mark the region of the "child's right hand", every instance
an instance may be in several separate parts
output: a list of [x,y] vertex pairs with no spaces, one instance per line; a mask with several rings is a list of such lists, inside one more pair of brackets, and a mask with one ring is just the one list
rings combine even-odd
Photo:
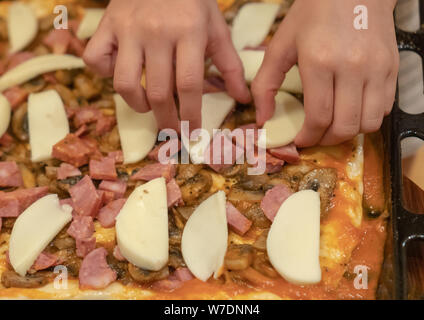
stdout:
[[[88,45],[84,55],[85,62],[97,72],[104,76],[114,76],[114,89],[120,93],[130,106],[140,112],[146,112],[152,108],[160,128],[171,128],[178,131],[179,125],[178,115],[173,95],[175,82],[177,88],[180,105],[180,120],[190,120],[190,131],[201,126],[201,102],[203,83],[205,54],[209,56],[223,75],[228,93],[238,101],[246,103],[250,101],[250,94],[244,80],[242,64],[232,44],[228,28],[219,10],[215,0],[111,0],[100,26]],[[146,94],[140,84],[144,64],[146,72]]]

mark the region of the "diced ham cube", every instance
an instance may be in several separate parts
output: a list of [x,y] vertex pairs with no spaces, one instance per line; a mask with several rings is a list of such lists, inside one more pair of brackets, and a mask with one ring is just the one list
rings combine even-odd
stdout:
[[114,159],[116,164],[122,163],[124,162],[124,158],[123,153],[120,149],[119,151],[115,151],[111,152],[108,153],[108,157],[110,157]]
[[167,183],[166,187],[167,191],[167,202],[168,208],[175,205],[179,205],[183,204],[182,195],[181,191],[178,184],[177,184],[175,179],[172,179],[171,181]]
[[8,133],[4,133],[3,136],[0,137],[0,146],[6,147],[10,147],[13,143],[13,139]]
[[101,180],[115,180],[117,179],[117,175],[115,167],[115,160],[109,157],[105,157],[100,160],[101,161],[94,160],[90,160],[89,164],[90,176],[92,179]]
[[100,190],[109,191],[114,193],[114,198],[117,199],[121,198],[124,196],[127,189],[127,183],[123,181],[119,180],[113,181],[104,180],[100,183],[99,188]]
[[95,131],[96,135],[100,136],[112,130],[116,124],[116,118],[112,116],[106,116],[102,115],[102,117],[101,115],[97,121]]
[[86,135],[86,136],[81,137],[82,142],[89,148],[90,152],[90,159],[101,160],[102,156],[102,154],[99,149],[98,147],[98,143],[96,139],[90,136]]
[[25,51],[24,52],[20,52],[16,53],[9,57],[9,59],[7,67],[7,71],[14,68],[20,64],[35,57],[35,54],[31,52]]
[[92,149],[80,138],[73,134],[68,134],[65,138],[53,146],[53,150],[52,155],[55,158],[73,165],[76,167],[79,167],[88,163],[89,162],[89,158],[92,153]]
[[126,201],[126,199],[119,199],[114,201],[113,201],[101,209],[97,217],[102,227],[106,228],[110,228],[114,226],[115,226],[115,222],[116,216],[117,216],[124,205]]
[[11,199],[2,203],[1,196],[0,194],[0,217],[17,217],[22,211],[21,212],[19,201],[16,199]]
[[79,271],[79,283],[81,289],[101,289],[107,287],[108,285],[116,280],[117,276],[116,272],[111,269],[107,263],[106,259],[107,253],[106,248],[100,247],[87,254],[82,262],[81,267]]
[[77,131],[74,132],[74,135],[78,137],[80,137],[87,133],[88,133],[89,129],[86,124],[83,124],[83,125],[79,127]]
[[0,217],[16,217],[20,214],[26,209],[34,202],[48,194],[48,187],[38,187],[36,188],[24,189],[20,189],[10,192],[4,192],[0,193]]
[[278,148],[269,149],[268,152],[275,157],[285,161],[291,164],[295,164],[299,162],[300,160],[300,156],[298,151],[294,143]]
[[63,162],[57,170],[57,178],[58,180],[62,180],[71,177],[80,176],[82,175],[81,171],[77,168],[71,165]]
[[83,108],[77,109],[76,113],[74,116],[74,121],[75,127],[79,127],[85,124],[96,122],[102,115],[101,111],[98,108],[94,107],[85,107]]
[[58,257],[50,253],[46,252],[42,252],[37,258],[33,265],[32,265],[31,269],[36,270],[34,271],[44,270],[56,265],[58,261]]
[[102,200],[99,196],[95,187],[91,179],[87,176],[86,176],[76,184],[70,188],[69,192],[73,201],[75,211],[79,214],[83,216],[90,216],[95,217],[99,211]]
[[176,172],[176,168],[175,164],[166,164],[156,163],[147,165],[139,170],[138,172],[131,176],[130,180],[140,180],[149,181],[160,177],[164,177],[168,183],[175,176]]
[[73,237],[75,239],[79,239],[90,238],[93,234],[95,229],[94,228],[93,218],[89,216],[74,216],[71,224],[67,231],[67,233]]
[[266,170],[265,172],[270,174],[273,173],[279,172],[281,171],[284,164],[284,161],[280,159],[274,157],[268,153],[266,153]]
[[54,54],[65,54],[68,50],[72,37],[72,35],[68,29],[56,29],[54,28],[47,34],[43,40],[43,44],[50,48]]
[[95,236],[90,238],[76,239],[76,254],[77,256],[82,258],[84,257],[96,248],[96,240]]
[[267,218],[271,221],[273,221],[279,209],[286,199],[293,193],[289,187],[283,184],[275,186],[271,189],[266,192],[261,202],[260,206],[264,213]]
[[206,149],[205,154],[205,159],[209,161],[207,161],[208,166],[218,173],[222,171],[223,169],[228,168],[234,165],[238,157],[243,155],[244,153],[243,149],[239,146],[237,146],[231,141],[229,137],[222,133],[217,133],[213,138],[210,144]]
[[126,259],[122,254],[120,251],[119,247],[117,246],[115,246],[113,252],[113,256],[119,261],[126,261]]
[[176,280],[168,279],[162,279],[164,280],[155,281],[152,285],[152,289],[159,291],[171,292],[179,288],[183,285],[183,282],[180,281],[175,279]]
[[228,223],[233,231],[240,235],[244,235],[250,228],[252,224],[252,222],[248,219],[241,213],[240,213],[238,209],[234,207],[232,203],[227,201],[226,206],[226,214]]
[[15,161],[2,161],[4,162],[0,162],[0,187],[18,187],[23,186],[23,182],[21,173]]
[[[161,163],[165,164],[167,159],[178,161],[175,159],[173,159],[173,156],[181,150],[181,142],[177,139],[170,139],[172,140],[164,141],[160,143],[152,149],[147,156],[148,159],[160,162]],[[166,148],[162,151],[164,154],[165,159],[159,159],[159,153],[162,147]],[[171,154],[171,150],[174,150],[175,148],[175,153]]]
[[194,277],[193,275],[188,268],[183,267],[179,267],[181,268],[176,269],[174,273],[174,277],[175,276],[177,280],[184,282],[194,279]]
[[18,86],[14,86],[4,91],[3,94],[9,102],[11,106],[12,110],[14,110],[21,104],[26,101],[27,97],[28,97],[29,93],[28,91]]

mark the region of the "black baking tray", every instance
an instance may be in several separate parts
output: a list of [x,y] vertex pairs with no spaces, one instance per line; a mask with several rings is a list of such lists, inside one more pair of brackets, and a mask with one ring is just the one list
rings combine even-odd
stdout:
[[[385,259],[379,287],[377,297],[381,299],[408,299],[408,275],[407,248],[413,241],[424,240],[424,214],[413,213],[406,209],[403,200],[402,157],[401,140],[410,137],[416,137],[424,140],[424,112],[420,114],[408,114],[402,110],[399,101],[399,93],[397,95],[393,110],[390,116],[385,121],[382,130],[384,136],[386,155],[386,182],[389,207],[391,211],[388,235],[385,251]],[[418,54],[424,61],[424,31],[420,30],[416,32],[407,32],[397,28],[396,32],[399,51],[412,51]],[[424,2],[420,0],[420,7],[421,19],[424,19]]]

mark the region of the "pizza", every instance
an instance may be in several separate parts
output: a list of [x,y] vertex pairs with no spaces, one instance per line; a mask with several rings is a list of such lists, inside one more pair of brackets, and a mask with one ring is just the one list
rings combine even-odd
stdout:
[[[111,79],[103,79],[86,68],[81,58],[88,38],[93,34],[104,12],[102,1],[52,0],[4,1],[0,4],[0,137],[0,272],[1,276],[0,297],[6,299],[75,299],[82,298],[127,299],[375,299],[382,264],[388,216],[384,197],[382,143],[380,134],[362,135],[339,146],[298,149],[291,143],[304,118],[300,77],[296,65],[289,73],[276,98],[278,112],[265,124],[266,134],[255,126],[255,105],[239,105],[227,95],[219,74],[213,66],[209,66],[205,76],[202,106],[202,128],[210,135],[195,142],[187,141],[174,134],[162,139],[151,112],[138,114],[114,91]],[[228,22],[233,24],[234,43],[239,46],[248,84],[252,80],[263,57],[263,50],[292,1],[267,1],[245,5],[246,1],[219,0],[219,4]],[[219,148],[218,159],[241,152],[262,163],[262,172],[250,174],[253,164],[235,157],[229,162],[210,161],[204,154],[214,155]],[[53,24],[57,16],[53,9],[60,4],[65,5],[69,15],[69,29],[54,29]],[[265,12],[259,15],[264,30],[255,30],[255,36],[247,39],[243,33],[252,31],[248,23],[252,13]],[[239,140],[235,132],[247,133],[246,140]],[[248,132],[252,133],[252,146],[247,143]]]

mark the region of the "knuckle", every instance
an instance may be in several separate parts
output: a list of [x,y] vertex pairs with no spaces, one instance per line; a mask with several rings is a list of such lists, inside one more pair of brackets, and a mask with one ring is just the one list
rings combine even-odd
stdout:
[[118,93],[122,94],[126,94],[131,93],[134,89],[135,91],[135,86],[130,82],[126,80],[125,80],[115,77],[114,80],[113,84],[114,88]]
[[360,50],[355,50],[357,51],[351,51],[347,56],[345,59],[345,62],[348,68],[356,69],[361,68],[363,67],[366,60],[365,54]]
[[177,80],[177,86],[179,91],[186,92],[195,90],[199,87],[199,83],[196,78],[194,74],[190,72],[188,72],[183,75]]
[[308,118],[310,119],[306,121],[309,122],[310,126],[315,128],[319,128],[321,129],[329,127],[332,121],[332,114],[328,112],[319,112],[319,113],[313,116],[313,118]]
[[143,29],[148,32],[154,34],[158,34],[162,33],[163,29],[163,25],[164,25],[162,21],[156,17],[155,16],[151,16],[151,17],[144,19],[143,25]]
[[359,129],[357,125],[338,125],[334,127],[333,133],[336,138],[340,141],[345,141],[350,139],[354,137],[359,133]]
[[156,87],[149,88],[147,91],[147,97],[150,103],[155,104],[162,104],[166,102],[167,100],[167,92],[163,88],[155,86]]

